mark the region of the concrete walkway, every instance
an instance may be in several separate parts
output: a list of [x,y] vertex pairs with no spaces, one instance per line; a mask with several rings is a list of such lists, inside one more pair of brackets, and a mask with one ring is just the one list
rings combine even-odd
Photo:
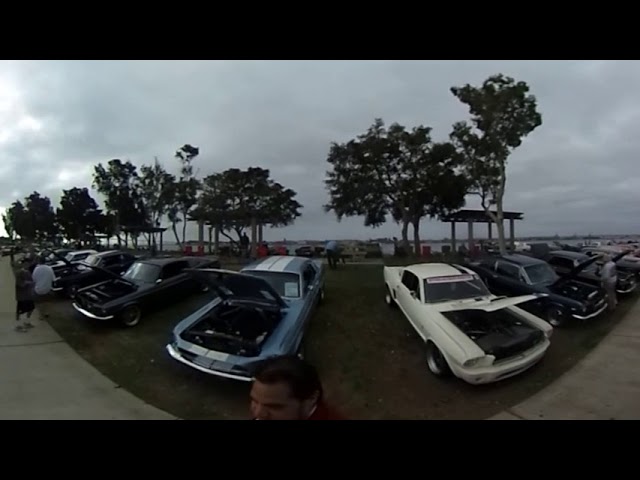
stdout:
[[70,420],[94,419],[99,420],[137,420],[176,419],[171,415],[145,403],[119,387],[94,368],[69,347],[45,321],[40,321],[35,314],[31,321],[36,327],[25,333],[16,332],[14,282],[9,260],[7,257],[0,259],[0,351],[0,419],[33,420],[37,419]]
[[536,395],[490,419],[495,420],[625,420],[640,419],[640,299],[626,316],[595,349],[590,352],[572,369]]

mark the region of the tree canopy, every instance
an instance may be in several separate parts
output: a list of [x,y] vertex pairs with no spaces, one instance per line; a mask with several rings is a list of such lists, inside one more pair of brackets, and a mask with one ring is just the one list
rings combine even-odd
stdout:
[[[480,197],[482,207],[497,226],[500,252],[504,254],[506,249],[503,220],[503,202],[506,186],[506,168],[509,155],[522,144],[522,140],[542,124],[542,115],[537,111],[537,99],[529,93],[530,89],[527,83],[502,74],[489,76],[479,87],[468,84],[460,87],[452,87],[451,92],[459,101],[467,106],[470,114],[470,122],[458,122],[454,124],[450,138],[457,151],[465,175],[469,180],[468,193]],[[492,206],[496,207],[496,213],[492,213]]]
[[365,133],[345,143],[332,143],[327,160],[330,165],[325,182],[331,198],[324,210],[334,212],[339,220],[344,217],[363,216],[365,226],[378,226],[386,222],[389,216],[402,225],[402,241],[408,246],[408,225],[413,224],[415,249],[419,250],[420,241],[419,228],[420,220],[426,216],[435,217],[463,206],[466,189],[465,176],[457,170],[458,157],[452,144],[445,142],[434,142],[431,135],[432,128],[420,125],[410,130],[396,122],[386,128],[383,120],[378,118]]

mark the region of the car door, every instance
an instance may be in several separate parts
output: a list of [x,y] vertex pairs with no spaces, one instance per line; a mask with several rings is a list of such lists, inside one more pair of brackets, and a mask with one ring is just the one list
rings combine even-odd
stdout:
[[190,266],[186,260],[178,260],[169,263],[163,266],[159,291],[173,299],[172,303],[177,299],[193,293],[193,281],[186,271]]
[[417,276],[408,270],[404,270],[402,277],[401,282],[396,291],[398,305],[414,328],[418,332],[423,339],[426,335],[424,325],[419,320],[421,305],[423,303],[420,282]]

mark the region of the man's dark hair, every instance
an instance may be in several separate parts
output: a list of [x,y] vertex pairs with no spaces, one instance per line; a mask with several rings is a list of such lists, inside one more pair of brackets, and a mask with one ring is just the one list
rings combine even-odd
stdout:
[[315,367],[296,355],[287,355],[283,356],[273,357],[261,362],[254,372],[254,379],[261,383],[270,385],[278,383],[286,383],[290,388],[293,396],[298,400],[306,400],[310,398],[317,392],[320,400],[323,394],[323,390],[318,373]]

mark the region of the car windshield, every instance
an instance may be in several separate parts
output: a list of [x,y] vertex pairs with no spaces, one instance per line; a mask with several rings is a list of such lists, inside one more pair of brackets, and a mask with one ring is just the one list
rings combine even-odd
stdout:
[[281,297],[290,298],[300,298],[300,282],[298,274],[285,272],[259,271],[252,270],[243,272],[254,276],[262,278],[268,282],[272,287]]
[[558,276],[551,266],[546,263],[542,263],[538,264],[528,265],[524,267],[525,272],[530,281],[531,285],[545,284],[552,283],[558,280]]
[[84,261],[84,263],[94,266],[99,264],[100,258],[97,254],[91,254],[93,255],[89,255]]
[[426,303],[432,303],[461,300],[491,295],[484,282],[475,276],[469,275],[457,275],[453,277],[436,277],[425,279],[424,284],[426,297],[425,299]]
[[158,279],[162,269],[157,265],[141,262],[136,262],[123,274],[123,278],[134,282],[153,283]]

